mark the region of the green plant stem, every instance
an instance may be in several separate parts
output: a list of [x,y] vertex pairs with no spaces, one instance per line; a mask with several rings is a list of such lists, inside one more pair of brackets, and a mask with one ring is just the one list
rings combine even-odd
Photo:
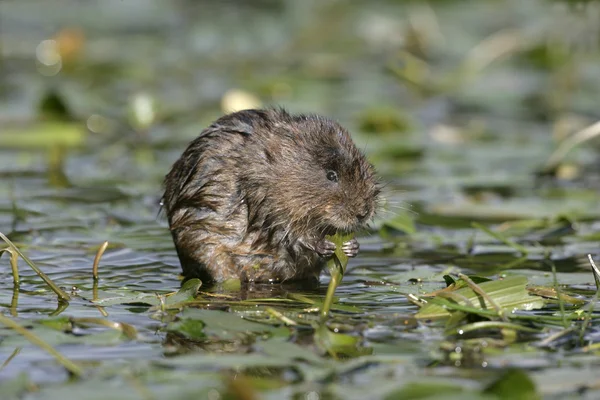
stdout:
[[336,265],[335,271],[332,271],[331,276],[324,302],[323,303],[321,311],[321,316],[322,320],[326,319],[328,315],[334,298],[334,294],[336,289],[342,280],[343,274],[342,275],[343,267],[335,253],[332,258]]
[[17,312],[19,296],[19,287],[20,286],[17,285],[13,286],[13,290],[11,299],[10,312],[11,316],[16,317],[17,317],[18,312]]
[[2,371],[12,360],[15,357],[19,354],[22,348],[23,347],[16,347],[12,354],[6,359],[0,367],[0,371]]
[[590,253],[587,256],[589,261],[592,268],[593,276],[595,281],[596,287],[596,292],[600,291],[600,271],[596,265]]
[[524,256],[528,254],[528,250],[524,247],[515,242],[514,242],[495,232],[490,229],[482,224],[473,221],[472,225],[473,227],[482,231],[486,233],[490,236],[496,239],[510,247],[520,252]]
[[13,275],[13,280],[14,286],[18,286],[20,283],[20,279],[18,267],[18,255],[15,251],[11,249],[7,249],[7,250],[10,254],[10,263]]
[[589,303],[588,308],[585,314],[584,322],[582,323],[581,328],[579,334],[579,339],[582,346],[583,346],[584,340],[585,332],[590,323],[594,309],[594,306],[598,300],[600,292],[600,281],[599,283],[600,276],[600,272],[593,259],[591,255],[592,254],[588,254],[588,259],[591,265],[594,278],[596,285],[596,291],[592,299]]
[[96,254],[93,264],[93,278],[95,282],[99,279],[98,276],[98,269],[99,263],[101,258],[108,246],[108,241],[105,241],[99,248]]
[[561,294],[558,283],[556,272],[556,268],[554,264],[555,263],[551,263],[551,266],[553,278],[553,283],[555,291],[556,292],[559,305],[559,307],[564,328],[568,328],[570,324],[567,320],[565,312],[564,301],[561,295]]
[[0,238],[6,242],[10,246],[12,250],[16,252],[40,277],[59,297],[61,300],[68,301],[70,300],[70,296],[56,285],[48,276],[44,273],[26,256],[7,238],[4,234],[0,233]]
[[5,325],[14,330],[35,345],[46,351],[50,354],[62,365],[75,376],[79,377],[83,374],[83,370],[56,350],[49,344],[27,329],[11,319],[0,314],[0,323]]
[[279,320],[285,324],[289,326],[296,326],[299,324],[298,323],[284,315],[282,313],[271,307],[265,307],[265,312],[271,316]]
[[516,331],[520,331],[532,333],[539,333],[541,329],[532,328],[525,326],[508,322],[500,321],[481,321],[469,324],[461,326],[456,328],[452,328],[452,331],[460,331],[461,334],[477,330],[486,329],[512,329]]

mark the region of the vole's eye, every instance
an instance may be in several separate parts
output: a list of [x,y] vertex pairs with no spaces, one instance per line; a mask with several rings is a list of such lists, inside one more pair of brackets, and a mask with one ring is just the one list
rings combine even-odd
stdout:
[[331,170],[329,172],[328,170],[326,175],[327,179],[333,182],[338,182],[338,176],[336,172]]

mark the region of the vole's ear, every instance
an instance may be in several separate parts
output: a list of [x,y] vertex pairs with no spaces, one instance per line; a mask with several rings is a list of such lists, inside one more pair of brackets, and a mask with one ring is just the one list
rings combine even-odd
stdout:
[[258,124],[265,121],[267,117],[264,110],[249,109],[233,113],[227,116],[221,118],[218,122],[222,129],[232,132],[234,132],[246,135],[250,135],[254,133],[255,127]]

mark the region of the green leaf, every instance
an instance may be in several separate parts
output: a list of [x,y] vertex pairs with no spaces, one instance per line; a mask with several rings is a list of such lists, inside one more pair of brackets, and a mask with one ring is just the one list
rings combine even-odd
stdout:
[[197,293],[202,284],[202,282],[197,278],[187,280],[176,294],[169,296],[165,297],[165,305],[169,308],[183,304],[194,300]]
[[443,278],[445,282],[447,287],[451,285],[456,283],[455,279],[449,275],[444,275]]
[[447,382],[423,381],[425,382],[415,382],[406,384],[400,389],[388,394],[385,398],[386,400],[403,399],[426,399],[435,398],[436,395],[445,397],[447,396],[457,394],[463,394],[466,390],[460,385]]
[[[448,286],[450,286],[449,281],[447,278],[448,277],[452,280],[454,284],[454,288],[452,289],[456,290],[464,287],[468,287],[468,285],[464,280],[459,278],[460,279],[455,280],[448,275],[444,275],[444,279],[446,282]],[[472,275],[468,277],[470,279],[475,283],[479,285],[480,283],[491,281],[491,279],[474,275]]]
[[[154,306],[161,306],[160,298],[154,293],[135,292],[128,290],[105,292],[101,295],[107,295],[112,296],[92,301],[95,305],[108,306],[120,304],[144,304]],[[163,297],[164,301],[162,305],[166,308],[177,308],[185,303],[193,301],[201,285],[200,279],[191,279],[186,281],[178,292],[172,295]]]
[[170,324],[167,326],[167,330],[172,332],[176,332],[181,334],[185,337],[189,339],[195,339],[193,340],[203,339],[207,337],[204,331],[206,325],[203,321],[199,320],[188,319],[184,319]]
[[101,294],[111,296],[91,301],[96,305],[105,306],[109,306],[123,304],[143,304],[151,306],[152,305],[159,305],[160,301],[155,293],[149,293],[137,292],[129,290],[120,290],[116,291],[105,292]]
[[[222,311],[210,310],[187,308],[182,312],[181,319],[184,320],[200,321],[204,323],[203,332],[208,336],[218,337],[220,339],[233,339],[237,338],[241,335],[247,334],[251,335],[268,334],[271,336],[289,337],[289,330],[284,327],[277,327],[272,325],[264,324],[244,319],[239,314]],[[187,333],[193,332],[194,334],[198,334],[199,328],[191,323],[181,326],[176,323],[169,326],[168,330],[177,330],[179,326],[188,329]]]
[[514,400],[534,400],[542,398],[537,392],[535,385],[531,378],[522,370],[518,369],[510,369],[503,373],[501,377],[488,386],[484,391],[484,393],[493,394],[497,396],[501,399]]
[[[513,276],[502,280],[484,282],[478,285],[502,310],[510,312],[516,309],[521,310],[530,310],[542,308],[546,301],[539,297],[530,295],[526,288],[527,280],[526,276]],[[479,294],[475,293],[470,287],[465,287],[458,290],[447,292],[451,294],[452,302],[462,306],[474,307],[475,309],[488,310],[494,311],[493,306]],[[447,306],[435,304],[431,302],[423,306],[415,316],[416,318],[427,319],[448,318],[451,314]]]
[[363,355],[367,355],[372,353],[372,349],[368,347],[365,347],[360,344],[361,340],[360,336],[355,336],[339,333],[335,333],[329,330],[325,324],[321,324],[315,331],[314,336],[315,342],[320,348],[336,358],[341,356],[350,357],[355,357]]

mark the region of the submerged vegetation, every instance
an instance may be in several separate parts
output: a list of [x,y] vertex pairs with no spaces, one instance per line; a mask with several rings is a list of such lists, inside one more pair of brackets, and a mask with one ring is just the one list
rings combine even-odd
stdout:
[[[79,3],[60,13],[45,1],[0,2],[0,212],[0,391],[3,399],[108,399],[409,398],[514,399],[598,397],[598,313],[600,221],[597,94],[600,89],[599,6],[594,2],[476,2],[467,7],[461,2],[322,2],[314,1],[206,2]],[[331,116],[348,126],[385,181],[385,203],[368,232],[361,232],[362,256],[346,261],[340,252],[316,288],[300,284],[244,285],[234,281],[207,288],[197,278],[181,282],[177,257],[159,205],[162,179],[187,142],[223,111],[276,103],[297,112],[316,112]]]

